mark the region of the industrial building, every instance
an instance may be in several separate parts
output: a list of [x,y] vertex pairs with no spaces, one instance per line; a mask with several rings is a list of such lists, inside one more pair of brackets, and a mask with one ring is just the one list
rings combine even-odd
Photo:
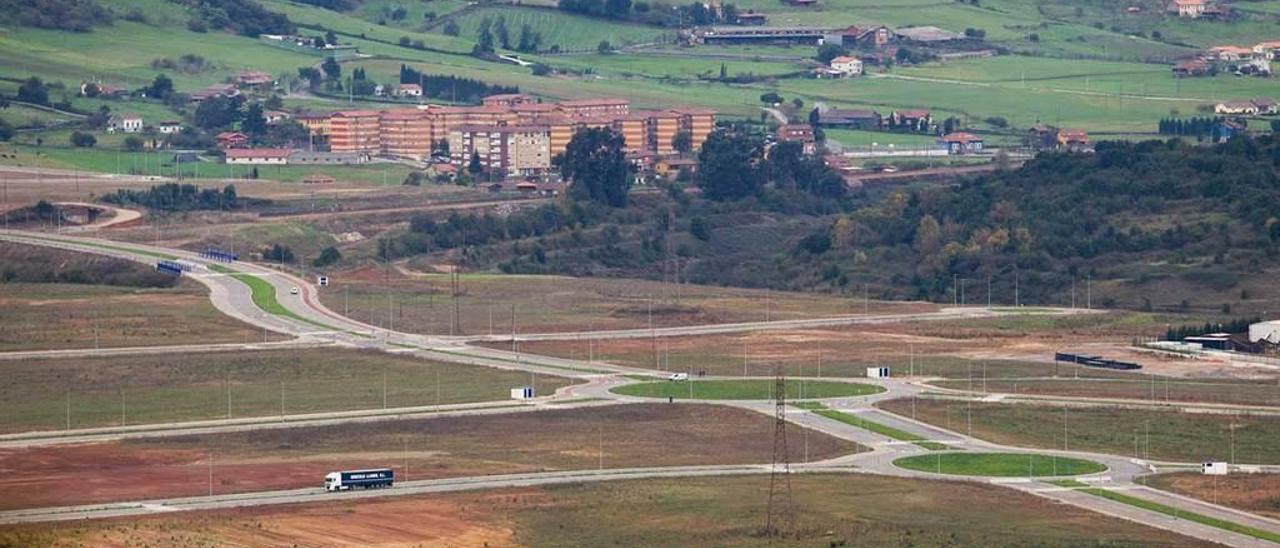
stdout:
[[1272,320],[1251,324],[1249,328],[1249,341],[1254,343],[1263,342],[1269,343],[1275,345],[1280,345],[1280,320]]

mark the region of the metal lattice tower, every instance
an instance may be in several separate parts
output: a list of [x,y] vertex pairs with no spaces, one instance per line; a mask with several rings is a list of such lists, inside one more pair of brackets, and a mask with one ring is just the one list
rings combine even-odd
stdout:
[[786,383],[783,371],[780,367],[775,370],[776,375],[774,392],[775,398],[775,428],[766,521],[764,534],[768,536],[782,536],[795,531],[795,515],[792,500],[790,477],[790,461],[787,441],[786,402]]

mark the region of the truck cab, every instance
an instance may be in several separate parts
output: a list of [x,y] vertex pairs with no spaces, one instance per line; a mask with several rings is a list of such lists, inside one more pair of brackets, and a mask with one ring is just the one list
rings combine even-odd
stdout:
[[341,474],[338,472],[330,472],[324,478],[324,486],[326,491],[336,491],[342,489],[341,478]]

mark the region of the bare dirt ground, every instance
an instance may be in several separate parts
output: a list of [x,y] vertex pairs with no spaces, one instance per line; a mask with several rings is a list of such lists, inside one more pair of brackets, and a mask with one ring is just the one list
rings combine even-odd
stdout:
[[[606,467],[762,463],[772,458],[772,418],[745,410],[707,405],[632,404],[591,409],[565,409],[505,415],[442,418],[155,439],[143,441],[0,450],[0,491],[13,494],[0,499],[0,508],[19,508],[204,494],[209,493],[209,453],[213,455],[213,492],[224,493],[318,486],[327,471],[368,467],[395,467],[399,479],[423,479],[501,473]],[[857,445],[811,431],[807,437],[807,458],[816,460],[859,451]],[[792,444],[793,461],[805,460],[805,443]]]
[[504,546],[796,546],[1077,546],[1092,545],[1147,546],[1204,546],[1198,541],[991,485],[859,475],[800,475],[791,479],[799,526],[795,537],[771,538],[760,535],[767,494],[767,477],[740,477],[629,481],[502,490],[180,514],[79,523],[38,524],[0,528],[0,543],[39,546],[397,546],[493,547]]
[[1214,503],[1236,508],[1274,518],[1280,519],[1280,474],[1246,474],[1236,473],[1226,476],[1208,476],[1197,473],[1188,472],[1184,473],[1164,474],[1147,479],[1148,485]]

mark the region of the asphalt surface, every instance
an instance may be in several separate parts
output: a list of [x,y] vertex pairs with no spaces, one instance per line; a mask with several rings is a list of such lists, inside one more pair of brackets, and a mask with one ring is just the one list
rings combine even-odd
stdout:
[[[410,353],[433,359],[588,379],[588,383],[567,387],[553,396],[530,403],[508,402],[322,414],[144,426],[100,431],[43,432],[0,437],[0,447],[92,441],[230,429],[256,429],[427,416],[532,411],[547,405],[602,405],[643,399],[612,394],[611,388],[634,381],[618,374],[662,377],[662,372],[496,350],[467,345],[476,340],[511,340],[507,337],[434,337],[390,331],[345,318],[320,305],[314,285],[293,275],[258,265],[236,262],[222,267],[268,281],[287,314],[269,314],[255,305],[249,287],[231,275],[203,267],[189,276],[209,287],[212,304],[228,315],[260,327],[296,337],[292,344],[335,344]],[[145,515],[185,510],[196,510],[580,482],[665,477],[738,475],[769,472],[769,466],[711,466],[556,472],[401,482],[393,489],[329,494],[317,488],[35,509],[0,512],[0,523],[52,521]],[[1230,546],[1275,546],[1265,541],[1048,484],[1046,478],[998,478],[949,476],[901,469],[891,464],[897,458],[928,453],[926,449],[796,408],[787,412],[789,422],[858,443],[871,450],[821,463],[796,463],[795,471],[872,473],[905,477],[963,479],[996,484],[1131,521]],[[1157,464],[1118,456],[1074,451],[1033,450],[996,444],[872,408],[875,401],[918,395],[925,387],[897,380],[858,380],[887,388],[878,395],[826,400],[827,406],[965,450],[1028,453],[1090,459],[1106,465],[1107,471],[1076,479],[1174,507],[1280,533],[1279,521],[1192,499],[1136,486],[1133,479],[1154,471]],[[517,339],[628,338],[704,334],[897,321],[988,317],[1009,312],[979,308],[952,308],[933,313],[869,315],[653,329],[636,329],[578,333],[522,334]],[[114,256],[153,264],[158,252],[207,265],[196,253],[87,238],[0,230],[0,239]],[[774,404],[768,401],[716,402],[773,415]],[[1052,310],[1047,313],[1080,313],[1085,311]],[[195,345],[215,349],[223,345]]]

